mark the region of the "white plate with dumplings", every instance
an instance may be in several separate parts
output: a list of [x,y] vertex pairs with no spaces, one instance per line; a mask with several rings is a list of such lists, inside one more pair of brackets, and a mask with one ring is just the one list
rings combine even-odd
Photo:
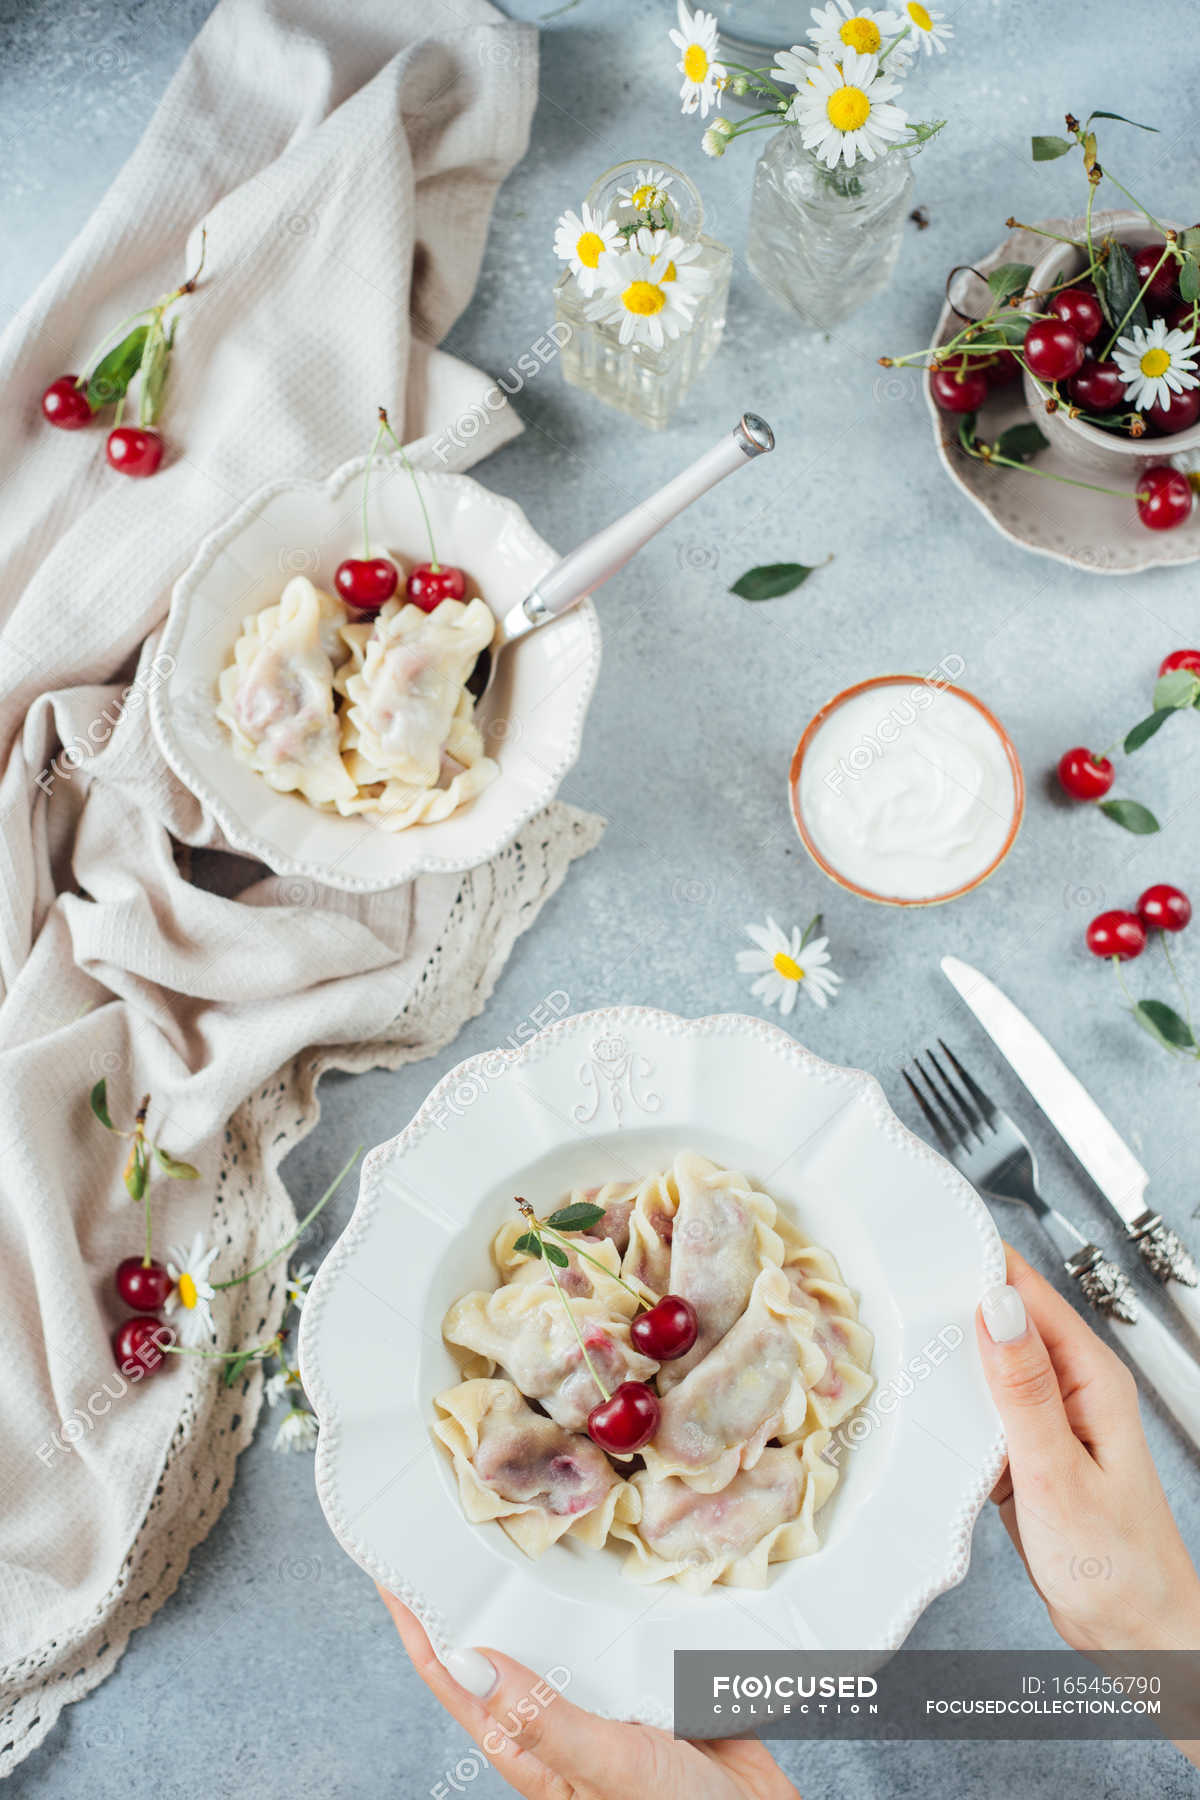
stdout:
[[[301,1318],[303,1380],[321,1419],[315,1480],[329,1523],[350,1556],[418,1613],[437,1648],[492,1645],[539,1671],[566,1670],[572,1700],[607,1715],[669,1726],[675,1649],[894,1649],[932,1599],[965,1576],[974,1521],[1004,1462],[1003,1436],[978,1363],[972,1316],[984,1290],[1005,1278],[1002,1245],[988,1213],[966,1181],[897,1120],[872,1076],[823,1063],[773,1024],[733,1014],[689,1021],[648,1009],[620,1007],[564,1019],[524,1046],[470,1058],[442,1079],[405,1130],[367,1156],[353,1219],[319,1271]],[[565,1284],[601,1381],[656,1381],[663,1411],[653,1442],[633,1459],[605,1455],[586,1434],[591,1379],[579,1364],[555,1280]],[[629,1337],[641,1293],[693,1299],[701,1334],[692,1352],[657,1369]],[[543,1218],[566,1203],[604,1208],[555,1273],[519,1249],[518,1194]]]
[[[372,676],[372,636],[425,627],[416,609],[389,602],[376,630],[332,598],[334,571],[345,557],[361,555],[361,488],[366,458],[358,458],[323,482],[286,480],[264,488],[204,542],[175,588],[160,650],[171,671],[151,694],[151,716],[161,750],[176,774],[208,809],[232,848],[266,863],[274,872],[354,892],[380,892],[423,873],[464,871],[496,855],[552,797],[579,753],[583,722],[599,668],[601,639],[590,601],[531,635],[501,658],[495,679],[478,708],[467,701],[442,732],[448,754],[442,773],[424,788],[413,760],[392,764],[392,780],[371,782],[366,756],[375,747],[352,722],[363,710],[353,697]],[[467,572],[466,604],[442,603],[463,646],[444,653],[466,672],[474,658],[481,603],[498,619],[519,603],[558,560],[515,504],[461,473],[419,472],[441,560]],[[278,648],[284,667],[329,689],[328,718],[305,776],[278,759],[270,779],[251,764],[232,724],[230,683]],[[369,493],[371,554],[391,554],[404,575],[429,554],[417,493],[398,457],[376,459]]]

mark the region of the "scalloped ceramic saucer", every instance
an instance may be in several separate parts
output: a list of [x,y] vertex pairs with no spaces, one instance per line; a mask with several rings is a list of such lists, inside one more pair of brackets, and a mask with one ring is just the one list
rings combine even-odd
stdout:
[[[600,666],[600,635],[590,600],[529,636],[504,655],[478,716],[488,753],[499,765],[500,774],[472,803],[443,821],[389,833],[359,817],[345,818],[275,789],[238,759],[215,715],[216,683],[248,614],[275,602],[290,576],[300,572],[331,592],[336,565],[347,555],[361,554],[361,479],[367,458],[357,458],[323,481],[286,480],[266,486],[205,540],[175,588],[159,656],[174,658],[171,674],[150,693],[152,725],[166,761],[215,818],[231,847],[267,864],[276,874],[301,877],[352,892],[381,892],[423,873],[464,871],[497,855],[553,796],[579,753],[584,719]],[[514,503],[463,474],[423,471],[419,477],[441,557],[463,568],[498,618],[520,602],[558,559]],[[398,458],[376,459],[370,489],[371,547],[394,551],[405,568],[424,557],[426,540],[415,487]]]
[[[1163,533],[1150,532],[1138,520],[1134,503],[1013,470],[991,468],[964,455],[957,443],[957,419],[936,407],[927,376],[922,383],[932,420],[939,457],[952,482],[979,508],[999,532],[1022,547],[1095,574],[1127,575],[1158,566],[1187,564],[1200,559],[1200,508],[1182,527]],[[1018,383],[988,399],[979,416],[979,436],[992,440],[1009,426],[1032,418]],[[1045,251],[1047,239],[1019,229],[973,266],[984,275],[1003,262],[1037,263]],[[1035,466],[1050,473],[1121,487],[1121,479],[1097,476],[1071,462],[1054,444],[1038,454]],[[985,304],[982,282],[956,289],[956,298],[963,310],[976,317]],[[941,308],[934,341],[943,342],[961,325],[948,302]],[[1066,232],[1079,221],[1049,219],[1040,223],[1047,232]]]
[[[329,1523],[349,1555],[418,1612],[440,1654],[455,1645],[494,1645],[541,1672],[565,1667],[572,1700],[607,1715],[670,1725],[673,1653],[678,1648],[895,1648],[930,1601],[966,1574],[973,1523],[1004,1461],[1004,1439],[977,1360],[972,1316],[983,1290],[1005,1277],[1002,1245],[985,1207],[964,1179],[897,1120],[872,1076],[824,1063],[771,1023],[734,1014],[691,1020],[632,1006],[567,1017],[520,1049],[474,1056],[443,1077],[406,1129],[366,1157],[355,1214],[319,1272],[302,1314],[300,1349],[304,1383],[320,1417],[316,1486]],[[701,1597],[625,1581],[617,1552],[559,1544],[533,1563],[494,1524],[471,1526],[462,1515],[449,1460],[430,1436],[434,1394],[460,1379],[439,1332],[446,1307],[470,1287],[495,1285],[488,1244],[520,1192],[542,1211],[567,1189],[662,1169],[685,1146],[745,1171],[836,1257],[875,1339],[875,1392],[846,1428],[840,1485],[819,1516],[821,1547],[814,1556],[776,1566],[764,1590],[716,1588]]]

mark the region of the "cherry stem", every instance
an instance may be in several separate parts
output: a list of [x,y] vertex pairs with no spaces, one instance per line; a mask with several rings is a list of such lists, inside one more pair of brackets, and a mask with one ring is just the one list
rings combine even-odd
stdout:
[[379,415],[381,429],[386,431],[396,446],[402,462],[413,483],[421,510],[428,538],[430,550],[430,567],[433,572],[440,572],[440,565],[437,559],[434,536],[428,512],[419,481],[403,447],[390,424],[386,410],[380,406]]
[[248,1360],[269,1355],[278,1355],[282,1339],[278,1336],[265,1343],[253,1347],[248,1351],[216,1351],[176,1345],[158,1345],[163,1354],[172,1354],[197,1356],[213,1360],[234,1361],[244,1357]]
[[213,1284],[215,1291],[221,1291],[245,1282],[266,1269],[295,1244],[307,1227],[331,1198],[362,1153],[362,1144],[355,1151],[320,1199],[305,1217],[301,1220],[292,1236],[274,1250],[263,1262],[233,1278]]
[[[555,1267],[550,1258],[546,1256],[545,1261],[554,1288],[563,1305],[590,1375],[606,1402],[611,1399],[611,1394],[597,1374],[568,1298],[559,1281]],[[524,1198],[517,1196],[515,1202],[535,1236],[540,1237],[536,1216],[532,1208]]]
[[1185,1018],[1194,1044],[1196,1039],[1188,992],[1179,974],[1169,945],[1167,932],[1161,931],[1160,936],[1165,957],[1181,999]]

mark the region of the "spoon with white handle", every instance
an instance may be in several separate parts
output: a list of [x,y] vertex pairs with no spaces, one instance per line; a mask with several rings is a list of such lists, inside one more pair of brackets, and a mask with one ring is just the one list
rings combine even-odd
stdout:
[[706,491],[747,462],[774,449],[775,437],[769,425],[755,413],[744,413],[733,430],[650,497],[588,539],[551,568],[522,602],[500,620],[489,650],[483,651],[466,686],[479,699],[490,687],[500,655],[509,646],[572,608],[621,568],[647,542]]

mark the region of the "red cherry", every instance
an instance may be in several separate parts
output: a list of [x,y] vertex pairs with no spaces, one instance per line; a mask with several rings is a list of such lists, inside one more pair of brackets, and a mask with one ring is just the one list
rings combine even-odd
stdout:
[[990,389],[1000,389],[1019,379],[1021,372],[1020,365],[1013,350],[1002,350],[989,357],[981,365]]
[[1067,288],[1057,293],[1050,301],[1050,311],[1070,327],[1084,344],[1089,344],[1098,336],[1103,326],[1103,315],[1098,299],[1094,293],[1083,289]]
[[1178,266],[1173,257],[1169,256],[1163,261],[1164,245],[1147,244],[1139,247],[1133,253],[1133,260],[1140,285],[1150,279],[1146,297],[1162,301],[1173,301],[1178,298],[1177,287]]
[[112,1345],[118,1368],[124,1374],[135,1377],[156,1372],[168,1361],[163,1347],[175,1343],[175,1332],[161,1320],[152,1316],[138,1315],[125,1320],[113,1334]]
[[115,1275],[116,1290],[121,1299],[136,1312],[147,1313],[158,1311],[163,1307],[173,1285],[171,1278],[163,1265],[154,1261],[144,1265],[142,1257],[125,1258],[118,1266]]
[[1116,363],[1110,360],[1086,361],[1067,384],[1070,399],[1084,410],[1095,413],[1105,413],[1116,409],[1124,400],[1124,380]]
[[933,367],[930,372],[930,387],[936,405],[942,410],[957,414],[976,412],[987,397],[988,383],[985,373],[980,368],[965,368],[957,365],[952,367]]
[[1185,523],[1190,516],[1193,504],[1193,493],[1187,478],[1182,472],[1168,465],[1153,465],[1142,471],[1135,494],[1138,517],[1149,530],[1163,531],[1173,529]]
[[1192,908],[1188,897],[1179,889],[1168,884],[1156,884],[1147,889],[1137,901],[1137,914],[1147,931],[1154,929],[1172,932],[1182,931],[1188,924],[1192,916]]
[[588,1434],[599,1447],[615,1454],[630,1454],[640,1449],[650,1441],[658,1427],[661,1413],[661,1405],[655,1393],[643,1383],[628,1381],[621,1384],[608,1399],[591,1410],[587,1422]]
[[1099,915],[1090,922],[1086,934],[1087,947],[1096,956],[1106,958],[1115,957],[1122,961],[1133,959],[1144,950],[1147,940],[1145,928],[1136,914],[1121,910],[1110,910]]
[[631,1340],[643,1354],[659,1362],[666,1362],[685,1355],[693,1346],[698,1335],[698,1318],[692,1305],[682,1297],[666,1295],[654,1307],[633,1320],[630,1330]]
[[147,477],[153,475],[160,465],[164,450],[163,439],[155,430],[133,426],[118,426],[109,433],[106,444],[106,453],[109,464],[116,471],[131,477]]
[[350,605],[363,612],[377,612],[395,592],[399,583],[399,569],[390,559],[380,557],[372,559],[348,559],[340,563],[335,573],[334,584],[339,596]]
[[1184,648],[1169,653],[1160,664],[1159,673],[1160,677],[1178,669],[1184,669],[1200,676],[1200,649]]
[[1080,801],[1096,801],[1109,791],[1115,778],[1114,766],[1108,758],[1096,758],[1085,747],[1076,747],[1064,753],[1058,765],[1059,782],[1067,794]]
[[49,424],[61,429],[74,431],[90,423],[93,416],[85,391],[77,385],[77,377],[69,374],[57,378],[41,395],[42,414]]
[[448,565],[440,565],[435,569],[431,563],[415,565],[408,577],[406,587],[407,599],[429,614],[445,599],[462,600],[466,592],[466,576],[460,568]]
[[1060,319],[1055,318],[1033,322],[1026,333],[1023,347],[1026,364],[1034,375],[1046,383],[1064,380],[1077,372],[1084,360],[1083,344],[1074,329]]
[[1200,388],[1173,393],[1166,402],[1156,401],[1145,413],[1148,428],[1157,435],[1168,435],[1189,429],[1200,416]]

